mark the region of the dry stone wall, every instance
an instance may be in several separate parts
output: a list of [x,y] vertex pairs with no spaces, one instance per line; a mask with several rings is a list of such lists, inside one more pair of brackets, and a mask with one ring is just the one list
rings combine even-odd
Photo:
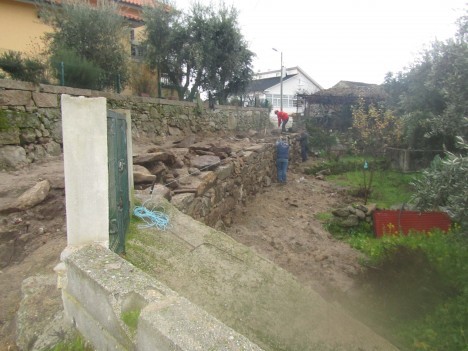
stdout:
[[222,131],[239,132],[251,130],[259,131],[271,128],[267,109],[253,108],[243,108],[227,106],[217,106],[212,110],[201,102],[195,103],[143,97],[130,96],[89,90],[47,85],[35,85],[31,83],[0,79],[0,169],[15,169],[30,163],[45,159],[50,156],[61,155],[62,139],[61,114],[60,107],[60,94],[67,94],[73,96],[98,97],[106,97],[109,109],[127,109],[131,111],[133,139],[146,138],[153,140],[158,137],[169,135],[174,136],[181,136],[193,133],[208,132],[216,133]]

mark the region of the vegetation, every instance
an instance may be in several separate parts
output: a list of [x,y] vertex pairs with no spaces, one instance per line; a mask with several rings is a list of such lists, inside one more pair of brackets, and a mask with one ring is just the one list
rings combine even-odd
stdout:
[[24,58],[20,52],[12,51],[8,51],[0,55],[0,68],[9,75],[12,79],[26,81],[34,83],[41,83],[45,82],[45,74],[46,66],[38,60],[28,57]]
[[352,110],[353,126],[353,130],[356,142],[355,147],[362,153],[375,156],[383,153],[385,146],[398,146],[401,139],[401,120],[396,118],[390,110],[379,107],[372,104],[367,105],[362,97],[358,102],[357,106],[354,106]]
[[389,95],[388,104],[404,122],[404,139],[406,146],[415,149],[437,150],[446,149],[453,152],[457,150],[456,137],[461,136],[466,140],[468,132],[467,124],[468,102],[466,98],[468,94],[468,44],[467,40],[468,26],[468,15],[466,14],[459,19],[459,27],[455,38],[442,42],[435,41],[429,50],[425,51],[417,62],[411,66],[409,70],[395,74],[389,73],[386,78],[384,87]]
[[138,323],[138,320],[141,312],[140,308],[135,310],[128,311],[126,312],[122,312],[121,317],[121,318],[125,324],[129,327],[131,331],[136,331]]
[[253,74],[252,67],[253,53],[247,48],[247,44],[239,30],[237,12],[234,8],[221,4],[219,8],[194,2],[187,15],[166,2],[162,2],[161,6],[149,7],[145,8],[144,15],[146,26],[146,34],[147,60],[152,68],[158,69],[159,76],[167,76],[169,81],[178,92],[180,99],[194,100],[200,90],[209,91],[219,103],[226,103],[229,96],[238,95],[244,91]]
[[[124,18],[120,15],[116,3],[103,0],[98,0],[96,6],[90,6],[89,1],[67,0],[61,2],[61,7],[54,4],[42,5],[40,11],[42,20],[51,25],[54,31],[45,35],[44,40],[48,43],[49,53],[55,59],[62,57],[63,53],[73,52],[81,60],[79,66],[72,68],[76,71],[87,72],[86,77],[90,77],[88,69],[92,67],[84,68],[89,63],[99,70],[99,84],[102,89],[107,89],[115,87],[116,79],[119,79],[120,84],[124,85],[128,78],[127,61],[129,56],[124,44],[127,40],[128,32]],[[94,84],[94,82],[88,82],[84,88]],[[84,73],[80,78],[81,82],[85,79]],[[74,82],[73,86],[77,86],[79,82]],[[80,76],[76,74],[72,77]],[[67,83],[71,83],[68,78]]]
[[444,210],[456,221],[460,224],[462,228],[468,231],[468,157],[466,153],[468,145],[459,137],[459,148],[466,151],[462,154],[456,155],[448,151],[445,158],[436,157],[432,163],[430,168],[424,171],[421,178],[414,181],[415,192],[412,198],[417,207],[423,210]]
[[51,349],[47,350],[48,351],[92,351],[95,349],[85,341],[81,335],[77,333],[77,335],[70,340],[66,340],[61,342],[56,345]]
[[[411,233],[407,236],[398,235],[375,238],[370,224],[365,222],[352,229],[344,229],[334,224],[329,217],[322,215],[328,230],[366,255],[363,263],[367,268],[361,279],[360,298],[349,301],[354,312],[361,316],[366,315],[367,323],[374,325],[380,333],[391,340],[402,350],[418,351],[423,350],[464,350],[467,344],[468,306],[468,267],[466,263],[468,257],[466,232],[457,222],[448,234],[435,231],[427,234]],[[421,193],[435,192],[443,187],[434,180],[447,184],[444,191],[450,193],[448,184],[456,184],[455,180],[461,179],[455,175],[456,164],[452,156],[443,163],[441,159],[434,171],[428,170],[417,176],[388,171],[375,173],[373,196],[372,200],[383,207],[409,201],[413,190],[411,183],[427,184],[430,189],[420,189]],[[327,178],[342,185],[358,187],[362,181],[362,172],[352,171]],[[455,193],[465,191],[455,187]],[[457,175],[465,177],[466,170]],[[447,173],[453,177],[447,181]],[[433,195],[428,194],[428,202]]]
[[58,51],[54,52],[51,58],[53,76],[62,84],[71,87],[91,89],[99,90],[100,86],[100,77],[104,74],[102,70],[91,62],[84,58],[79,56],[73,49],[61,49]]

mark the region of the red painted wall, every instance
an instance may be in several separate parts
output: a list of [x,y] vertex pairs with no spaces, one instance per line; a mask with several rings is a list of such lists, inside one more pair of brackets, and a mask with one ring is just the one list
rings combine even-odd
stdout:
[[377,238],[386,235],[398,234],[400,232],[407,235],[410,230],[425,232],[429,231],[433,228],[438,228],[443,231],[447,232],[451,225],[451,219],[445,212],[424,212],[400,210],[376,210],[373,214],[373,218],[374,232]]

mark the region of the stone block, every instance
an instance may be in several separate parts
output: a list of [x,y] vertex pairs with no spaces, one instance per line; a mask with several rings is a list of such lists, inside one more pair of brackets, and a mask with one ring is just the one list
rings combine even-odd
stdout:
[[58,95],[56,94],[33,92],[32,95],[34,101],[37,107],[44,108],[53,108],[58,107]]
[[18,145],[20,144],[19,129],[17,128],[11,128],[5,131],[0,131],[0,145]]
[[31,97],[31,91],[9,90],[0,90],[0,105],[11,106],[29,106],[33,104]]

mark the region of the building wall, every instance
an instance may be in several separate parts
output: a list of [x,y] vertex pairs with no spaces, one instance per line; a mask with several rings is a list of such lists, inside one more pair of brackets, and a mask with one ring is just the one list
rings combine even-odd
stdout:
[[10,50],[23,52],[28,54],[37,53],[39,48],[43,48],[41,36],[52,29],[48,25],[43,24],[37,14],[37,10],[34,4],[25,3],[16,1],[6,0],[0,0],[0,53]]

